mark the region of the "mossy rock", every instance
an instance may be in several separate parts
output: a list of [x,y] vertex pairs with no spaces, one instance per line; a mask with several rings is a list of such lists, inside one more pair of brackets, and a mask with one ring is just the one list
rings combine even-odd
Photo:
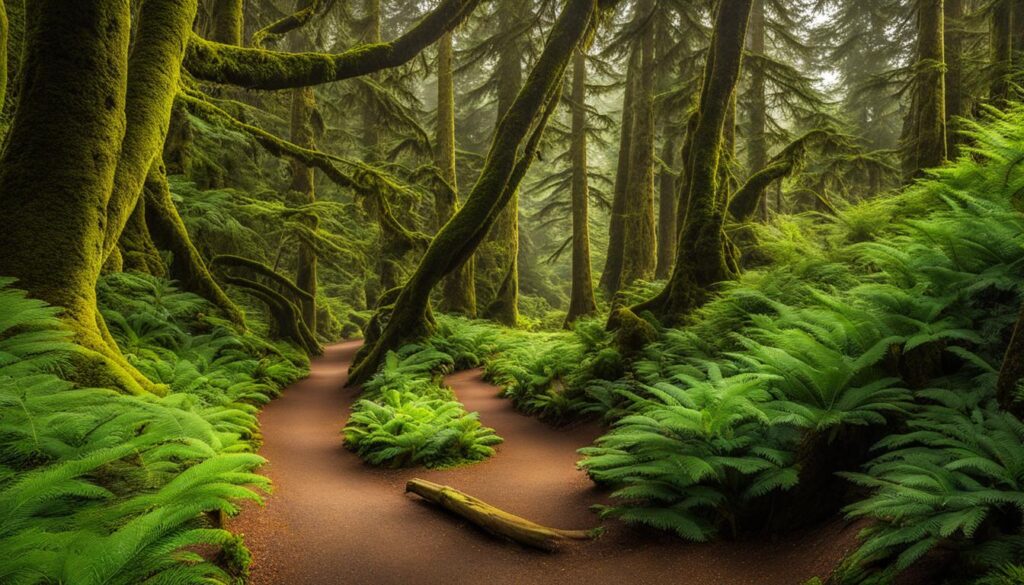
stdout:
[[637,315],[628,308],[620,308],[615,311],[609,320],[609,328],[614,331],[614,345],[622,355],[629,355],[637,353],[647,345],[658,339],[658,331],[652,324]]

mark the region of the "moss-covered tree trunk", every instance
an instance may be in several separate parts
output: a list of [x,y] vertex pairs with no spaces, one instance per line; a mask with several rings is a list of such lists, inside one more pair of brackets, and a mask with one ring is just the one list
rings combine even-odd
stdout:
[[[453,44],[452,33],[447,33],[438,43],[438,57],[437,72],[438,94],[435,162],[446,185],[438,189],[435,195],[435,211],[439,229],[454,215],[459,206],[456,164],[455,117],[453,61]],[[475,287],[475,263],[472,256],[444,280],[440,310],[475,318],[477,310]]]
[[[658,190],[657,263],[655,273],[655,279],[667,279],[674,263],[677,238],[677,227],[676,223],[677,211],[676,178],[675,168],[677,151],[679,142],[673,126],[676,108],[664,104],[659,110],[659,117],[662,128],[662,146],[660,155],[661,163],[657,176]],[[656,58],[657,66],[664,71],[667,65],[664,61],[672,40],[668,33],[669,23],[664,19],[657,19]],[[671,90],[671,75],[662,75],[655,78],[658,95]]]
[[[518,323],[519,271],[518,261],[519,249],[519,194],[517,189],[512,195],[509,204],[501,210],[489,234],[487,243],[478,255],[479,266],[477,276],[484,279],[482,289],[487,292],[487,304],[481,316],[507,326],[514,326]],[[523,82],[522,59],[522,48],[519,42],[506,42],[500,47],[497,63],[497,114],[498,126],[514,102]],[[506,0],[498,4],[498,18],[501,29],[507,31],[519,26],[522,15],[522,4],[520,0]]]
[[955,161],[959,154],[958,144],[963,140],[956,130],[956,118],[965,116],[969,113],[967,107],[968,96],[964,83],[964,19],[965,15],[964,0],[945,0],[944,11],[946,75],[945,84],[945,99],[947,130],[947,156]]
[[913,102],[910,114],[910,127],[904,171],[907,179],[918,177],[926,169],[942,165],[947,159],[947,141],[945,95],[944,12],[943,0],[919,0],[917,13],[918,35]]
[[[763,66],[751,67],[747,102],[749,106],[748,114],[749,118],[748,159],[748,170],[751,176],[763,169],[768,161],[767,125],[766,77]],[[764,55],[766,46],[765,7],[764,0],[754,0],[748,29],[749,49],[752,54],[760,56]],[[762,220],[767,219],[767,199],[761,190],[761,196],[755,205]]]
[[503,209],[511,200],[537,151],[546,124],[557,103],[567,65],[573,54],[592,30],[598,8],[598,0],[568,0],[548,37],[543,51],[521,91],[500,122],[480,176],[463,206],[434,238],[416,269],[391,306],[384,309],[378,321],[384,324],[379,336],[367,340],[350,375],[349,384],[360,384],[375,372],[387,353],[411,339],[424,335],[429,329],[429,300],[432,289],[446,276],[475,252]]
[[992,67],[990,93],[990,98],[993,103],[999,106],[1005,105],[1010,96],[1013,70],[1013,35],[1014,31],[1013,22],[1013,14],[1014,0],[996,0],[991,9],[991,28],[990,35]]
[[635,89],[640,52],[633,50],[628,61],[623,99],[617,164],[610,218],[608,246],[605,264],[599,284],[600,288],[608,295],[613,295],[620,289],[620,280],[623,260],[624,220],[626,212],[626,196],[630,165],[630,156],[633,133],[633,117]]
[[630,161],[624,213],[622,266],[618,288],[625,288],[638,280],[653,280],[657,263],[657,250],[654,203],[654,131],[655,27],[652,20],[648,17],[653,9],[653,0],[642,0],[637,7],[639,20],[646,23],[646,27],[639,40],[640,66],[634,97],[633,134],[631,141]]
[[195,1],[147,4],[139,17],[136,34],[141,41],[129,60],[128,53],[132,22],[128,0],[100,0],[93,2],[38,0],[28,4],[18,106],[0,163],[0,211],[8,222],[0,237],[0,274],[12,276],[33,296],[63,308],[63,316],[75,334],[75,340],[88,350],[76,371],[83,382],[112,385],[136,392],[156,388],[122,357],[96,309],[95,287],[102,266],[115,246],[139,196],[145,172],[162,143],[185,44],[196,9]]
[[[295,282],[296,286],[309,295],[300,299],[299,308],[303,319],[309,330],[315,334],[317,330],[317,311],[316,300],[318,284],[317,267],[317,252],[312,242],[300,238],[297,251]],[[315,93],[313,87],[304,87],[291,90],[291,142],[306,149],[315,150],[317,145],[314,121],[317,106]],[[314,169],[293,157],[290,162],[292,176],[290,188],[294,202],[299,205],[309,205],[316,202],[316,197]],[[310,48],[305,35],[297,30],[292,33],[292,45],[295,50],[306,51]],[[311,215],[304,220],[309,229],[316,230],[318,226],[318,217]],[[312,4],[312,0],[297,0],[295,6],[296,12],[304,10]]]
[[665,289],[653,299],[634,308],[634,312],[650,310],[667,323],[677,321],[705,303],[715,285],[733,276],[725,252],[727,242],[723,230],[728,192],[722,183],[721,160],[726,141],[725,129],[732,107],[741,65],[747,25],[753,0],[721,0],[716,13],[710,51],[705,67],[697,120],[688,154],[687,168],[688,190],[686,219],[680,238],[675,267]]
[[[298,244],[295,284],[310,296],[301,300],[300,308],[303,319],[311,331],[317,332],[317,310],[316,306],[317,284],[317,252],[312,242],[301,239]],[[291,141],[299,146],[313,150],[317,147],[313,124],[313,119],[316,109],[316,98],[312,87],[291,89]],[[314,169],[293,158],[290,163],[292,175],[290,189],[296,204],[309,205],[316,202],[316,195],[314,177]],[[311,214],[305,221],[311,230],[317,229],[318,219]]]
[[587,143],[586,78],[586,54],[581,50],[577,50],[573,60],[571,148],[572,180],[571,193],[572,223],[572,277],[570,303],[566,318],[566,326],[582,317],[593,314],[597,310],[593,285],[591,266],[589,226],[589,199]]

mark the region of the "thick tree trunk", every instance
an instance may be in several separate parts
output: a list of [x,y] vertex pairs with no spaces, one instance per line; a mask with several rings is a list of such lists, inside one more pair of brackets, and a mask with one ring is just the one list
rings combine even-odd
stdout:
[[474,253],[502,209],[512,198],[535,155],[546,124],[556,106],[568,61],[590,32],[598,9],[598,0],[569,0],[551,31],[542,53],[523,88],[500,122],[480,176],[463,206],[434,238],[410,279],[401,290],[392,306],[383,310],[389,314],[379,335],[363,346],[349,379],[350,384],[361,384],[376,371],[385,355],[405,342],[428,332],[429,299],[432,289],[446,276]]
[[505,538],[523,545],[547,551],[555,551],[573,541],[583,541],[597,538],[600,534],[600,530],[563,530],[546,527],[509,513],[453,488],[420,479],[414,479],[407,482],[406,493],[413,493],[498,537]]
[[919,0],[918,5],[918,57],[913,104],[908,163],[905,170],[909,179],[917,177],[926,169],[942,165],[947,159],[947,143],[945,97],[944,12],[943,0]]
[[[317,251],[309,241],[301,240],[298,245],[295,284],[308,294],[309,298],[302,300],[299,307],[304,321],[311,331],[317,332],[317,310],[316,306],[317,284]],[[299,146],[312,150],[317,148],[312,119],[316,108],[316,100],[313,87],[291,89],[291,142]],[[314,178],[314,169],[295,159],[291,159],[292,180],[290,188],[296,204],[307,205],[316,203],[316,196]],[[318,219],[313,216],[306,220],[309,228],[313,230],[317,229]]]
[[626,288],[638,280],[650,280],[654,278],[657,261],[657,249],[654,204],[654,82],[655,70],[654,47],[655,28],[652,20],[647,18],[653,8],[652,0],[642,0],[637,9],[640,20],[647,20],[646,29],[639,41],[640,68],[634,100],[633,129],[630,158],[629,177],[626,192],[622,267],[619,288]]
[[[765,72],[761,66],[751,68],[749,94],[749,115],[748,170],[751,176],[765,167],[768,161],[767,124],[766,79]],[[761,56],[765,54],[765,0],[754,0],[749,27],[749,49],[753,54]],[[763,189],[761,198],[754,203],[761,220],[767,219],[767,198],[763,196]]]
[[605,264],[599,285],[608,295],[614,295],[620,287],[623,258],[624,220],[626,213],[626,201],[630,167],[630,154],[632,146],[634,105],[636,89],[636,79],[638,74],[640,51],[633,50],[628,61],[620,125],[620,135],[617,166],[614,187],[609,229],[609,241]]
[[[482,316],[507,326],[514,326],[518,323],[519,269],[518,265],[519,245],[519,195],[517,189],[512,195],[509,204],[502,209],[490,232],[488,241],[478,256],[479,261],[478,278],[483,277],[486,291],[491,292]],[[513,103],[522,85],[522,48],[518,42],[507,42],[501,47],[498,57],[497,121],[499,125]],[[519,25],[521,2],[517,0],[506,0],[498,4],[499,23],[503,30],[510,30]]]
[[741,65],[746,29],[751,10],[752,0],[721,0],[716,15],[711,47],[705,70],[698,116],[687,163],[688,189],[686,222],[680,239],[675,268],[665,289],[653,299],[636,307],[634,313],[649,309],[666,322],[673,322],[688,314],[706,302],[713,286],[733,276],[725,254],[726,242],[723,229],[728,194],[721,180],[721,155],[726,142],[725,129],[732,105]]
[[[442,37],[438,44],[438,93],[436,147],[436,164],[446,185],[438,190],[435,196],[435,209],[439,230],[455,213],[459,206],[456,163],[455,119],[452,34],[448,33]],[[444,280],[440,311],[458,314],[476,318],[477,310],[475,287],[475,262],[471,257]]]
[[101,0],[81,3],[58,0],[37,0],[28,5],[18,107],[7,140],[13,147],[6,148],[0,161],[0,212],[9,221],[0,237],[0,273],[18,278],[18,285],[33,296],[61,307],[78,343],[88,350],[76,371],[81,381],[118,387],[133,392],[158,389],[125,360],[108,333],[96,308],[95,287],[102,265],[115,245],[140,193],[131,187],[142,182],[135,174],[141,161],[156,157],[166,125],[181,58],[196,8],[195,0],[146,5],[137,23],[141,46],[127,59],[132,20],[127,0]]
[[574,55],[572,90],[572,137],[571,152],[572,176],[571,198],[572,216],[572,279],[569,309],[566,318],[567,326],[579,318],[593,314],[597,310],[593,285],[591,267],[589,227],[589,205],[587,137],[586,84],[586,55],[580,48]]

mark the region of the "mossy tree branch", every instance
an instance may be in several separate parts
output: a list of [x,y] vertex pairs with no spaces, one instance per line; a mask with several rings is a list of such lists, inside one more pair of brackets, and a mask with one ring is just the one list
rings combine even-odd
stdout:
[[293,13],[285,16],[258,30],[251,36],[251,46],[256,47],[264,47],[270,41],[274,41],[290,32],[300,29],[310,22],[323,9],[333,4],[334,0],[315,0]]
[[338,54],[318,53],[288,53],[233,46],[209,41],[193,34],[184,60],[185,68],[198,79],[253,89],[283,89],[316,85],[356,77],[399,66],[413,59],[425,48],[456,27],[475,9],[481,0],[445,0],[442,4],[403,35],[391,42],[363,44]]

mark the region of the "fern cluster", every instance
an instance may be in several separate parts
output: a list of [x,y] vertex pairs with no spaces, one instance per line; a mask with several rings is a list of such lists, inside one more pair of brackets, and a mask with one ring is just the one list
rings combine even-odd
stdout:
[[[101,388],[78,388],[60,377],[71,368],[68,357],[75,349],[52,308],[26,298],[6,280],[0,281],[0,551],[0,583],[235,583],[244,578],[248,559],[240,540],[212,520],[217,514],[235,514],[239,500],[258,500],[268,481],[253,471],[264,461],[252,453],[256,429],[255,408],[283,384],[301,375],[304,370],[254,338],[238,336],[210,315],[211,308],[197,297],[181,293],[164,281],[139,275],[124,274],[107,277],[99,289],[105,315],[118,342],[137,365],[173,390],[165,397],[136,397]],[[221,550],[216,558],[198,550]]]
[[[970,558],[978,571],[1014,572],[1006,565],[1021,555],[1022,424],[992,406],[994,373],[1024,290],[1024,218],[1015,210],[1024,175],[1017,163],[1024,155],[1024,113],[1017,112],[971,128],[977,143],[968,157],[902,193],[845,210],[831,222],[812,228],[804,218],[783,221],[761,229],[762,249],[774,262],[730,285],[684,329],[666,331],[633,368],[633,377],[590,385],[589,392],[618,419],[611,431],[587,450],[582,465],[597,482],[614,486],[617,503],[602,513],[672,531],[689,540],[705,540],[752,519],[761,521],[782,503],[795,508],[808,494],[800,491],[830,459],[851,467],[827,469],[870,491],[846,509],[851,516],[873,518],[863,546],[849,563],[851,583],[876,578],[882,583],[936,547],[954,548]],[[874,447],[875,460],[854,440],[888,435]]]
[[455,355],[459,369],[483,366],[487,380],[502,388],[518,410],[555,424],[563,423],[588,414],[595,409],[592,398],[583,390],[593,379],[618,379],[625,368],[622,356],[611,345],[611,338],[599,320],[581,320],[576,323],[572,331],[554,331],[534,332],[508,329],[489,323],[453,317],[440,317],[438,329],[429,344]]
[[[494,454],[494,447],[503,440],[491,429],[480,424],[478,413],[468,413],[449,388],[442,384],[442,375],[451,372],[457,360],[449,354],[430,346],[410,345],[389,354],[379,371],[364,385],[362,398],[353,405],[350,417],[343,431],[346,446],[372,465],[401,467],[421,465],[427,467],[446,467],[483,460]],[[464,354],[457,359],[461,361],[468,359]]]

